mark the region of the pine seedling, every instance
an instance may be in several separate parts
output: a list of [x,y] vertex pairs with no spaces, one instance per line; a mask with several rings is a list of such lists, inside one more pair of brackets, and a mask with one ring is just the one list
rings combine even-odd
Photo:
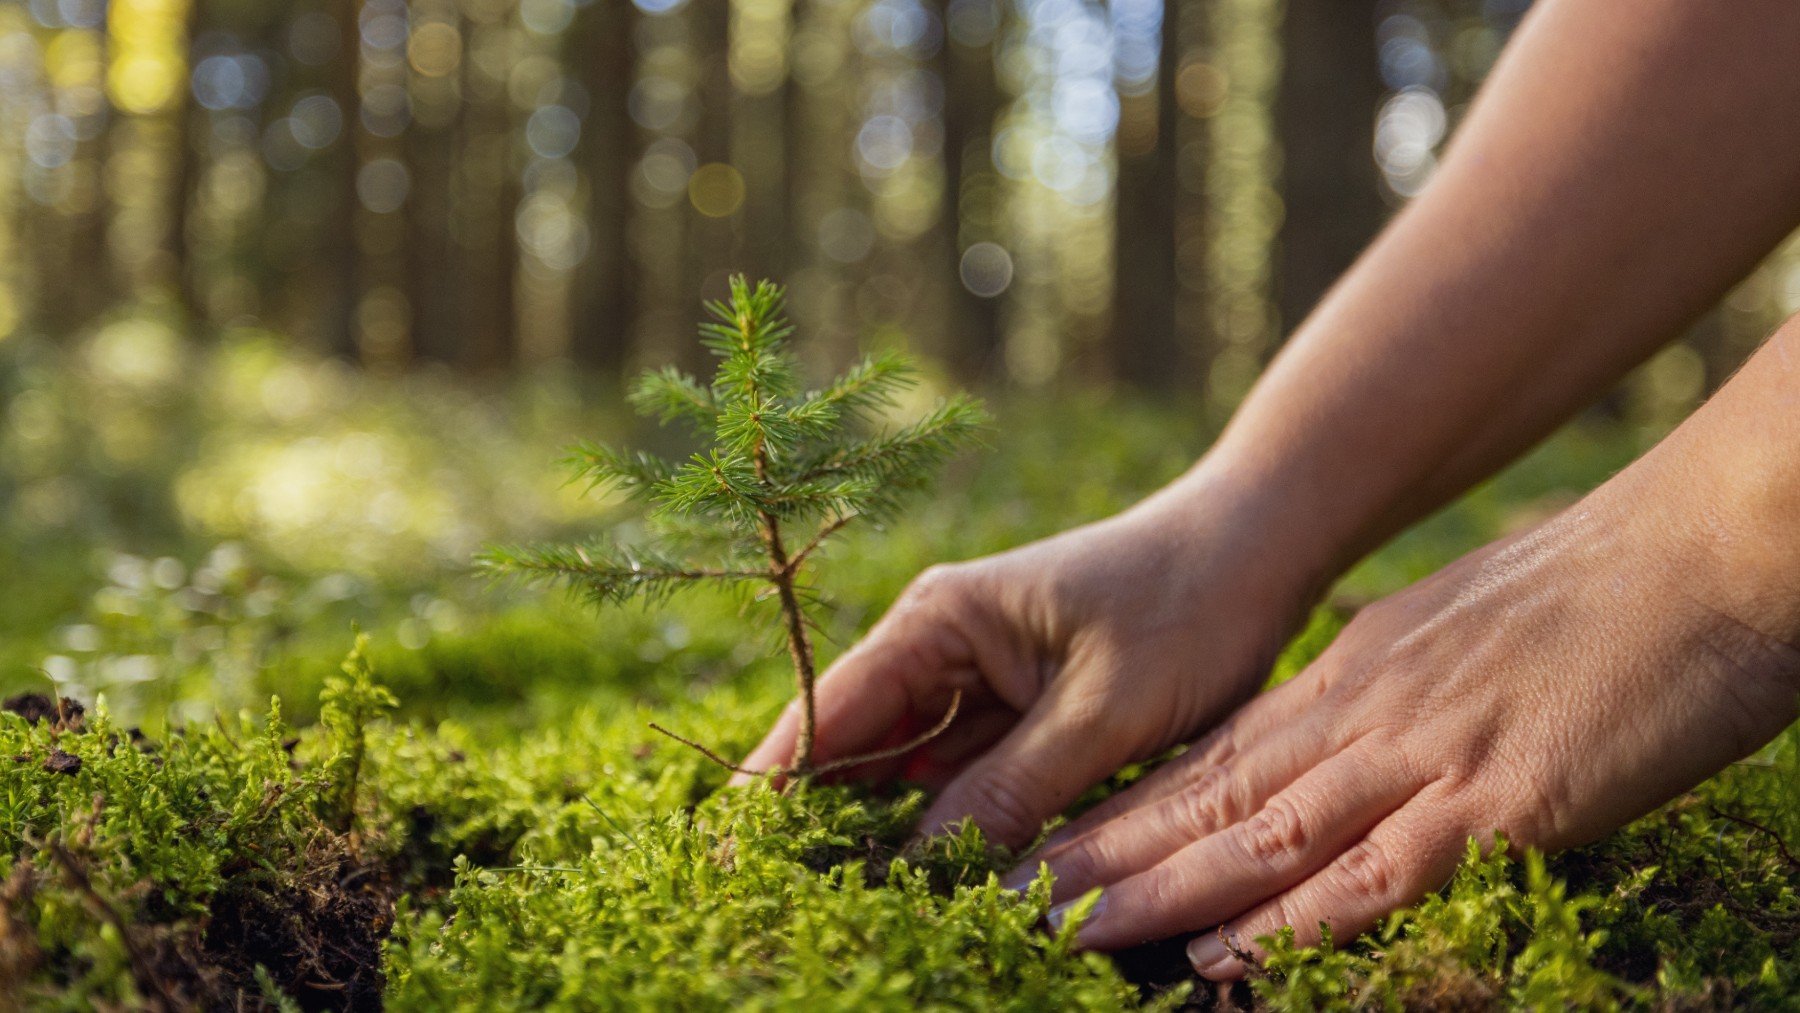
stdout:
[[[578,479],[595,488],[618,488],[647,505],[646,542],[627,546],[606,535],[584,544],[491,549],[478,560],[485,569],[567,587],[597,605],[661,599],[681,589],[704,586],[748,585],[777,600],[801,709],[794,755],[784,769],[750,772],[805,777],[909,751],[947,727],[955,715],[956,699],[939,725],[911,742],[882,752],[813,763],[816,669],[808,607],[815,603],[806,567],[823,544],[856,522],[891,518],[907,493],[923,489],[942,462],[969,441],[987,416],[976,400],[960,394],[944,400],[925,416],[903,427],[872,432],[876,416],[895,405],[896,395],[916,382],[908,359],[890,352],[866,357],[822,390],[801,391],[780,287],[765,281],[752,286],[741,276],[732,278],[729,300],[705,304],[711,319],[700,326],[701,341],[720,361],[709,385],[673,369],[647,372],[629,395],[638,412],[666,423],[685,421],[712,444],[680,463],[593,443],[577,447],[570,461]],[[741,769],[700,744],[654,726],[734,771]]]

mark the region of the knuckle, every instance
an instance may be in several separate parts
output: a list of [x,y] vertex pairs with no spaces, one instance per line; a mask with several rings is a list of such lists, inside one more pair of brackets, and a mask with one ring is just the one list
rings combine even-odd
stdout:
[[1297,809],[1291,802],[1278,797],[1271,800],[1259,811],[1241,825],[1239,840],[1245,854],[1253,863],[1265,867],[1279,867],[1292,863],[1292,857],[1304,849],[1310,840],[1310,834]]
[[1109,866],[1107,844],[1099,838],[1105,835],[1098,835],[1092,839],[1085,839],[1070,847],[1068,851],[1057,857],[1056,866],[1059,881],[1086,883],[1095,881],[1101,872]]
[[1068,697],[1058,702],[1057,716],[1064,732],[1070,736],[1072,741],[1090,743],[1110,741],[1117,722],[1115,708],[1090,693]]
[[1179,818],[1183,830],[1190,836],[1196,839],[1212,834],[1228,824],[1231,814],[1229,794],[1226,790],[1231,774],[1226,766],[1212,766],[1201,774],[1194,784],[1178,795]]
[[1395,896],[1400,884],[1400,879],[1395,863],[1388,853],[1370,841],[1362,841],[1344,854],[1339,863],[1341,880],[1346,888],[1358,896],[1377,898],[1390,898]]
[[1208,733],[1179,758],[1178,762],[1190,765],[1219,766],[1239,753],[1235,722],[1227,722]]
[[1155,867],[1142,875],[1143,910],[1170,912],[1181,911],[1190,904],[1192,892],[1189,874],[1182,863],[1170,862]]
[[959,565],[941,563],[932,565],[918,574],[909,585],[903,598],[911,602],[937,602],[952,594],[961,581]]

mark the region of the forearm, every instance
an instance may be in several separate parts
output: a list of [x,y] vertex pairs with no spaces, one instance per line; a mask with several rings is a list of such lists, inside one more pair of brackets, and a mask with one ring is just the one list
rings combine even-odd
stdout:
[[1660,513],[1674,544],[1682,547],[1678,560],[1691,593],[1763,638],[1777,660],[1800,669],[1800,318],[1791,318],[1720,392],[1642,460],[1616,478],[1606,492]]
[[1171,494],[1195,484],[1245,490],[1263,536],[1287,546],[1298,581],[1318,586],[1367,551],[1532,445],[1698,315],[1800,221],[1800,77],[1790,72],[1791,39],[1800,38],[1800,6],[1783,0],[1741,0],[1727,5],[1665,0],[1622,6],[1607,0],[1551,0],[1528,17],[1431,183],[1298,330],[1207,458]]

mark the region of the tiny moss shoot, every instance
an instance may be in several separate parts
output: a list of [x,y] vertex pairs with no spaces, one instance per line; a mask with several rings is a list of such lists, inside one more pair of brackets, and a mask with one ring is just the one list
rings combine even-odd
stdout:
[[[802,391],[780,287],[765,281],[752,286],[741,275],[731,280],[729,300],[705,304],[711,319],[700,326],[701,341],[720,361],[710,384],[670,368],[644,374],[629,397],[637,411],[665,423],[686,422],[712,443],[682,463],[593,443],[576,448],[570,464],[589,488],[618,488],[648,505],[646,542],[627,546],[606,535],[585,544],[493,548],[479,559],[484,569],[568,587],[599,606],[657,599],[690,586],[761,585],[779,604],[782,629],[794,671],[800,718],[794,753],[786,768],[748,773],[808,776],[908,751],[940,732],[954,717],[956,701],[936,728],[894,749],[814,764],[816,666],[808,608],[815,600],[805,567],[821,546],[855,522],[893,516],[905,494],[925,488],[941,463],[969,442],[987,415],[973,397],[954,395],[908,426],[874,432],[875,417],[896,406],[896,395],[916,382],[912,364],[900,354],[882,353],[865,358],[823,389]],[[700,744],[656,727],[735,771],[741,769]]]

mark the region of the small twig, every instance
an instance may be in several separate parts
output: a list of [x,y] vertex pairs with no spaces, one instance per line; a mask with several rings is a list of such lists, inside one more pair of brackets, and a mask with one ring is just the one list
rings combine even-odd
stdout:
[[1726,820],[1759,832],[1771,840],[1787,863],[1796,870],[1800,870],[1800,859],[1791,851],[1782,835],[1766,825],[1750,818],[1729,812],[1718,807],[1709,805],[1708,809],[1715,815]]
[[805,769],[790,770],[780,767],[758,770],[747,768],[729,761],[704,745],[675,733],[654,722],[649,723],[650,728],[697,751],[716,764],[730,771],[756,777],[791,775],[804,777],[815,776],[860,765],[905,755],[936,738],[950,727],[958,713],[963,694],[960,689],[954,692],[947,710],[938,723],[928,730],[900,745],[868,753],[845,757]]
[[1260,962],[1254,955],[1243,949],[1238,945],[1233,934],[1228,931],[1226,925],[1222,924],[1217,929],[1217,937],[1227,950],[1230,955],[1241,962],[1249,975],[1261,975],[1267,973]]
[[780,767],[762,771],[752,770],[730,762],[706,746],[678,734],[654,722],[649,722],[648,727],[670,738],[695,750],[716,764],[730,771],[751,776],[767,776],[785,773]]
[[813,768],[808,772],[815,775],[864,764],[902,756],[924,745],[939,736],[950,727],[958,713],[962,697],[962,690],[955,691],[946,712],[937,724],[923,733],[899,745],[878,751],[831,761]]
[[859,515],[855,513],[849,513],[838,517],[818,531],[818,533],[789,560],[789,568],[791,572],[798,572],[803,562],[831,536],[846,526]]

